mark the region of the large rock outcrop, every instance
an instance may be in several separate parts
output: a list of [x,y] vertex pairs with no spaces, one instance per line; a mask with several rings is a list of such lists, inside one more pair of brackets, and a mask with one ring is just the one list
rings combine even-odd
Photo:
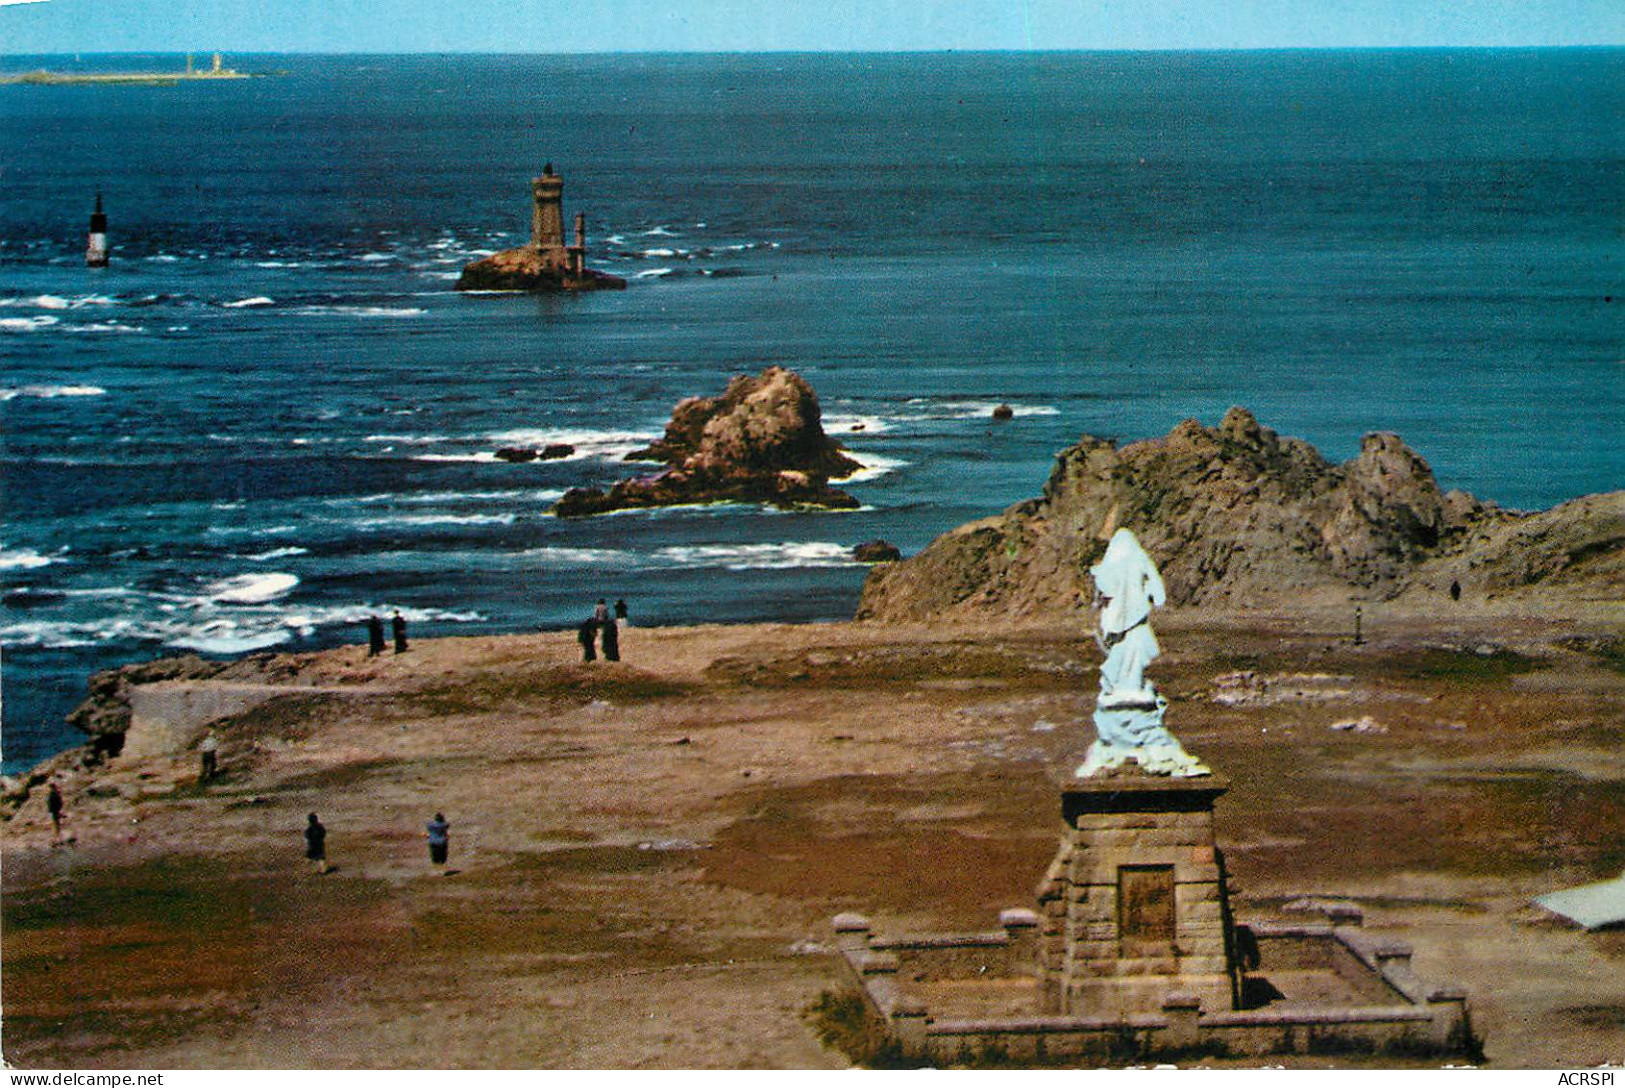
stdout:
[[1042,494],[999,515],[955,528],[905,562],[876,568],[865,584],[858,618],[916,620],[951,615],[1040,615],[1088,608],[1092,591],[1087,572],[1116,527],[1131,528],[1158,563],[1172,603],[1233,605],[1390,598],[1408,590],[1445,592],[1454,581],[1467,593],[1481,596],[1560,586],[1571,596],[1617,597],[1625,581],[1625,491],[1583,498],[1534,515],[1508,512],[1459,492],[1442,493],[1426,463],[1394,434],[1367,434],[1358,457],[1337,466],[1310,445],[1263,428],[1246,410],[1234,407],[1214,429],[1186,420],[1164,437],[1122,446],[1088,435],[1060,454]]
[[560,262],[554,253],[535,245],[527,245],[499,252],[466,265],[454,287],[461,291],[526,291],[537,292],[624,289],[627,282],[622,278],[588,268],[574,270]]
[[660,473],[617,482],[607,492],[597,489],[570,489],[553,509],[559,516],[582,516],[622,509],[720,501],[764,502],[783,507],[853,508],[859,504],[852,496],[829,486],[829,480],[847,477],[862,467],[823,431],[817,396],[808,383],[795,372],[775,365],[756,376],[741,375],[733,379],[720,397],[689,397],[677,405],[661,439],[626,459],[665,462],[669,467]]

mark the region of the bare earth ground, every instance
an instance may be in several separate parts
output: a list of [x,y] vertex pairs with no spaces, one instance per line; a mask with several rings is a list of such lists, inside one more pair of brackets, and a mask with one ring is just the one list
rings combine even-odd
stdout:
[[[838,979],[827,920],[842,909],[867,912],[881,931],[987,929],[1003,906],[1026,905],[1055,847],[1060,812],[1050,770],[1071,768],[1087,745],[1097,651],[1076,626],[1017,630],[832,625],[625,629],[622,664],[580,665],[571,634],[440,640],[370,662],[354,647],[302,659],[301,681],[351,692],[293,695],[236,719],[223,733],[224,778],[199,788],[195,755],[115,762],[99,774],[67,777],[69,844],[53,848],[40,788],[1,830],[4,1059],[21,1067],[837,1067],[845,1059],[821,1047],[803,1011]],[[1158,623],[1166,655],[1154,668],[1178,736],[1234,783],[1215,815],[1242,920],[1278,917],[1300,895],[1354,897],[1376,926],[1412,941],[1422,976],[1467,986],[1490,1065],[1551,1067],[1625,1061],[1625,934],[1578,932],[1527,904],[1533,894],[1620,873],[1625,854],[1625,607],[1566,608],[1564,618],[1496,614],[1460,605],[1406,612],[1367,605],[1364,646],[1350,643],[1347,616],[1170,613]],[[314,809],[328,826],[332,875],[313,875],[302,858],[305,814]],[[422,825],[438,808],[452,822],[452,873],[433,872]],[[1265,684],[1217,678],[1249,670]]]

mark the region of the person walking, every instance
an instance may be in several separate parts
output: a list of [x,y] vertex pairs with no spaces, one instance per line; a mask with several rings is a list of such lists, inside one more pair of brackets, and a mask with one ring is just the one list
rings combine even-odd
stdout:
[[431,863],[437,865],[446,865],[449,848],[449,825],[442,813],[437,812],[434,817],[426,826],[426,833]]
[[199,748],[201,763],[201,780],[207,782],[216,776],[218,772],[218,757],[219,741],[214,729],[209,729]]
[[312,812],[308,815],[308,823],[304,833],[307,842],[306,857],[312,864],[313,871],[319,874],[327,874],[330,870],[325,851],[326,828],[320,822],[316,813]]
[[383,622],[376,614],[368,617],[367,623],[369,635],[369,647],[368,656],[373,657],[382,654],[385,648]]
[[60,837],[61,823],[64,806],[64,802],[57,783],[53,781],[50,785],[46,804],[53,830],[53,841],[58,841]]
[[600,623],[603,652],[603,656],[606,661],[620,661],[617,624],[615,618],[607,618]]
[[597,623],[590,618],[578,627],[578,641],[582,648],[583,662],[590,662],[596,660],[595,642]]
[[392,615],[391,625],[394,653],[398,654],[406,652],[408,648],[407,635],[407,623],[397,608]]

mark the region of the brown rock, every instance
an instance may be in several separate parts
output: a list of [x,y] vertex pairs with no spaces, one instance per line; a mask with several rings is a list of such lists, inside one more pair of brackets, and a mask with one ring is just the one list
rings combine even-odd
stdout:
[[539,455],[535,449],[512,447],[499,448],[495,453],[495,457],[503,461],[513,463],[524,463],[536,460]]
[[663,437],[649,447],[629,455],[628,460],[660,461],[672,466],[665,471],[616,483],[608,492],[595,489],[571,489],[553,509],[559,516],[577,516],[619,509],[717,501],[767,502],[782,507],[806,506],[852,508],[858,505],[853,497],[829,486],[828,479],[849,476],[861,467],[824,433],[816,394],[801,376],[781,367],[770,367],[759,375],[735,377],[719,398],[687,398],[676,405]]
[[856,561],[868,563],[899,561],[902,557],[899,549],[885,540],[878,539],[860,544],[853,548],[853,557]]
[[992,410],[992,419],[1001,422],[1013,420],[1014,416],[1014,409],[1008,404],[1000,404]]
[[1115,527],[1131,528],[1159,565],[1173,604],[1388,598],[1411,589],[1439,593],[1454,580],[1476,593],[1503,593],[1555,582],[1583,595],[1616,596],[1625,580],[1625,492],[1591,496],[1533,515],[1507,513],[1462,493],[1442,494],[1426,462],[1392,434],[1368,434],[1356,459],[1334,466],[1304,441],[1280,437],[1241,408],[1232,408],[1214,429],[1187,419],[1164,437],[1122,446],[1087,435],[1059,456],[1040,497],[948,532],[911,559],[872,570],[860,601],[858,617],[917,620],[955,614],[1030,615],[1086,609],[1094,593],[1087,572]]

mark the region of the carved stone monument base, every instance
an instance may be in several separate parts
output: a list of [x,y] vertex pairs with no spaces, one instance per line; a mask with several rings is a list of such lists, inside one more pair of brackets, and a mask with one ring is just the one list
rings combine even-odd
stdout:
[[1038,967],[1040,1012],[1081,1016],[1160,1011],[1171,994],[1199,998],[1207,1010],[1234,1008],[1235,995],[1228,898],[1222,856],[1216,852],[1212,820],[1214,801],[1228,789],[1228,780],[1215,774],[1180,779],[1128,771],[1085,779],[1069,778],[1061,783],[1063,827],[1059,850],[1038,890],[1043,922]]

